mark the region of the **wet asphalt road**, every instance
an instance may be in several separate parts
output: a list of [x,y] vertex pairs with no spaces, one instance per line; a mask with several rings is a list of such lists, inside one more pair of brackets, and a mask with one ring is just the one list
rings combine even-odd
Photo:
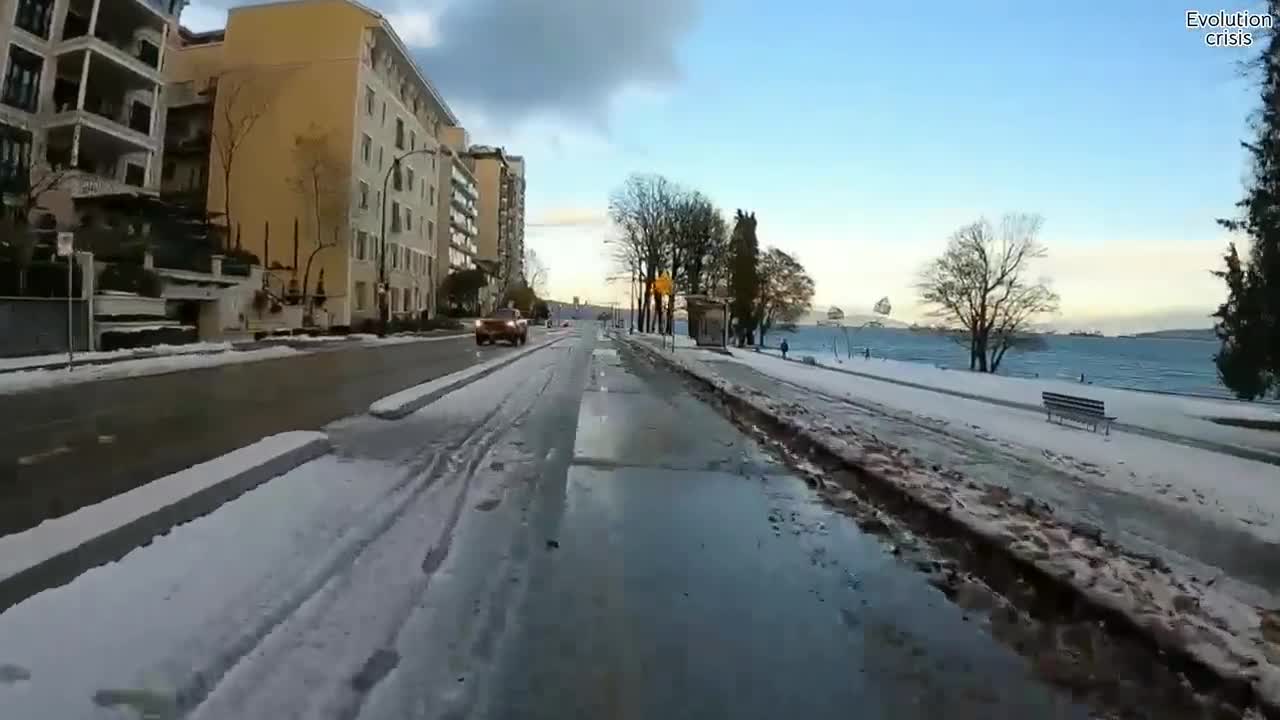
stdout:
[[279,432],[319,428],[341,417],[365,411],[371,401],[511,351],[508,346],[477,347],[469,336],[410,344],[336,349],[325,346],[307,355],[127,379],[102,381],[0,397],[0,412],[6,429],[0,435],[0,535],[21,531],[51,517],[57,517]]
[[[680,384],[679,379],[608,343],[587,337],[540,354],[541,370],[522,373],[539,394],[507,429],[499,431],[480,466],[502,470],[501,490],[471,499],[447,538],[445,557],[426,553],[432,578],[420,602],[374,665],[373,688],[356,701],[359,718],[848,718],[1036,718],[1086,717],[1085,710],[1034,678],[1027,662],[1000,644],[874,538],[820,503],[807,485]],[[367,454],[370,436],[353,434],[343,444]]]
[[[198,720],[473,718],[1086,718],[1089,710],[1037,677],[1028,661],[994,639],[985,621],[954,606],[916,570],[830,507],[780,461],[687,391],[676,377],[587,330],[530,355],[398,422],[352,416],[327,427],[337,451],[269,483],[122,559],[0,613],[0,667],[19,680],[0,682],[0,706],[15,718],[189,717]],[[88,612],[112,620],[86,629],[79,620]]]

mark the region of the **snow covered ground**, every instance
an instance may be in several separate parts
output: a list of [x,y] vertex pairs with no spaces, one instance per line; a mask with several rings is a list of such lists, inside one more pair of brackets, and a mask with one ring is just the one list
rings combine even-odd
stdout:
[[[1224,418],[1280,421],[1280,406],[1252,404],[1118,389],[1046,379],[1018,378],[942,369],[925,364],[874,358],[867,360],[857,357],[837,363],[825,358],[817,358],[819,365],[903,384],[917,385],[944,391],[1035,407],[1041,407],[1041,393],[1046,391],[1086,397],[1104,402],[1109,415],[1116,416],[1118,423],[1181,436],[1263,450],[1280,455],[1280,433],[1227,426],[1212,422],[1207,418]],[[763,370],[785,366],[775,350],[758,352],[736,351],[734,357]]]
[[[1150,501],[1187,507],[1219,520],[1240,521],[1250,532],[1270,542],[1280,542],[1280,469],[1273,465],[1118,431],[1109,436],[1045,421],[1043,412],[1017,409],[816,368],[766,355],[734,352],[732,360],[767,375],[832,396],[866,401],[912,414],[929,423],[942,424],[1011,451],[1061,466],[1093,484],[1142,496]],[[1138,392],[1110,390],[1105,401],[1133,414],[1124,418],[1134,424],[1176,427],[1196,438],[1201,424],[1216,428],[1226,443],[1247,445],[1257,442],[1252,436],[1280,434],[1216,425],[1186,413],[1229,404],[1162,396],[1130,398],[1126,395],[1146,395]],[[981,387],[996,390],[1007,399],[1025,392],[1018,379],[966,376],[960,378]],[[1095,387],[1075,393],[1094,396]],[[947,375],[961,375],[953,371],[938,371]],[[1280,444],[1280,437],[1266,439]]]
[[[178,355],[222,352],[232,349],[232,344],[227,342],[202,342],[182,345],[164,345],[108,351],[88,352],[75,353],[75,361],[82,362],[113,361],[131,358],[165,355]],[[10,358],[0,358],[0,371],[21,370],[65,363],[67,359],[67,353]]]
[[[0,373],[0,395],[103,380],[112,380],[233,364],[263,361],[296,355],[300,351],[289,347],[274,347],[243,351],[230,351],[229,347],[216,350],[206,349],[137,359],[130,359],[98,365],[78,366],[71,370],[65,368],[25,370],[14,372]],[[196,346],[176,346],[184,348]]]
[[348,418],[327,428],[336,450],[253,490],[112,563],[86,572],[69,584],[40,593],[0,613],[0,718],[8,718],[241,717],[354,717],[351,678],[399,633],[420,602],[464,509],[480,503],[484,517],[506,493],[532,491],[522,473],[537,472],[525,442],[540,427],[522,422],[558,368],[555,356],[537,352],[499,371],[494,382],[467,385],[401,421],[389,422],[368,417]]

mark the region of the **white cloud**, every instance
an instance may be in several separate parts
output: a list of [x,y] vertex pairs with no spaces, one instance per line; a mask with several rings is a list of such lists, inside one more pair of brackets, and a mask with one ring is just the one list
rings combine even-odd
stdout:
[[411,48],[430,48],[439,44],[440,39],[435,12],[419,9],[406,9],[389,13],[387,17],[396,32],[407,46]]

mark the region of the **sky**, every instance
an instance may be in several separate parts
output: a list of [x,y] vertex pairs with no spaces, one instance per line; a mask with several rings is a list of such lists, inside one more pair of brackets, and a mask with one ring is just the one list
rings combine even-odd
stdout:
[[[1233,215],[1249,169],[1243,149],[1258,91],[1240,67],[1257,49],[1208,47],[1204,30],[1187,30],[1185,12],[1225,9],[1163,0],[1063,3],[1052,0],[968,0],[962,3],[819,0],[797,4],[735,0],[372,0],[368,4],[386,15],[478,143],[501,145],[527,158],[527,241],[546,263],[551,296],[626,303],[626,284],[607,279],[617,271],[603,242],[616,234],[607,221],[608,195],[633,172],[658,173],[707,195],[730,217],[737,208],[756,212],[760,244],[796,254],[816,281],[815,305],[865,314],[880,297],[889,297],[899,321],[925,320],[911,285],[923,264],[943,251],[950,233],[969,222],[1010,212],[1039,212],[1049,254],[1035,269],[1063,298],[1052,326],[1120,332],[1212,325],[1210,315],[1226,292],[1212,274],[1231,238],[1214,220]],[[183,13],[182,23],[197,30],[220,27],[225,17],[226,0],[197,0]],[[1257,9],[1257,3],[1224,6],[1228,11]]]

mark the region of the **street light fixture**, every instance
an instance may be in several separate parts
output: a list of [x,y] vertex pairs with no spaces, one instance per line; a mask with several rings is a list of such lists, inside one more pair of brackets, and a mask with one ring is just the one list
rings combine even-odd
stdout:
[[389,181],[393,172],[397,171],[403,161],[411,156],[418,155],[438,155],[437,149],[424,147],[419,149],[409,151],[393,159],[384,177],[381,200],[381,221],[379,250],[380,254],[379,265],[379,283],[380,323],[379,334],[385,337],[389,321],[389,291],[387,275],[386,244],[386,232],[387,226],[386,217],[389,189]]

